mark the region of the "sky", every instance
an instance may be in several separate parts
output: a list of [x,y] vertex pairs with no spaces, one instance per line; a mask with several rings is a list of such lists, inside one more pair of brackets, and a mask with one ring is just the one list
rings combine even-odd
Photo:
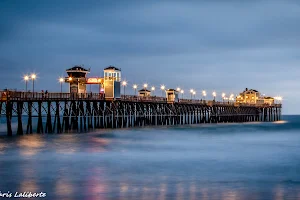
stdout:
[[[24,74],[36,73],[38,77],[35,84],[35,90],[47,90],[51,92],[60,91],[58,78],[66,75],[65,70],[75,65],[83,65],[87,68],[91,68],[90,77],[103,76],[103,68],[112,65],[122,69],[122,78],[128,81],[127,93],[133,93],[132,85],[137,83],[140,87],[145,83],[158,89],[163,83],[168,88],[180,87],[184,89],[186,98],[190,97],[189,90],[193,89],[197,92],[196,97],[200,99],[202,90],[206,90],[209,99],[214,90],[220,96],[222,92],[237,94],[247,88],[253,88],[268,96],[283,96],[283,114],[300,114],[299,98],[300,94],[300,25],[300,2],[295,0],[254,0],[248,1],[232,0],[182,1],[176,0],[146,1],[138,0],[126,1],[120,0],[110,1],[92,0],[88,1],[44,0],[0,0],[0,89],[6,88],[24,90],[25,86],[23,79]],[[156,91],[158,96],[161,91]],[[67,90],[66,84],[63,90]]]

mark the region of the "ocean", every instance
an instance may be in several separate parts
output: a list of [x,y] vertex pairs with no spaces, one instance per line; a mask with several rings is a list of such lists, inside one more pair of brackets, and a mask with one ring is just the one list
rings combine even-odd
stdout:
[[[160,200],[169,199],[214,199],[235,200],[300,199],[300,116],[283,116],[283,121],[272,123],[216,124],[206,124],[185,126],[153,127],[127,129],[99,130],[87,133],[51,134],[36,134],[10,137],[0,136],[0,193],[41,192],[46,193],[45,199],[86,199],[90,200],[107,199],[124,199],[149,200],[156,199]],[[2,124],[0,129],[6,126]]]

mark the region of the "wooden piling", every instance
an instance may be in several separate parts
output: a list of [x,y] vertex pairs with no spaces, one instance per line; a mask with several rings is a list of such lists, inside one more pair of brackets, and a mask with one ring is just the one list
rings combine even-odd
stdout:
[[[18,122],[17,131],[18,136],[23,134],[23,113],[28,116],[26,132],[28,134],[33,132],[32,127],[34,124],[37,133],[44,133],[44,128],[43,119],[45,119],[45,133],[51,133],[55,132],[58,133],[67,132],[71,130],[75,132],[81,132],[89,129],[108,128],[120,128],[149,126],[194,124],[207,123],[253,122],[254,121],[277,121],[281,119],[281,106],[268,105],[258,106],[215,104],[185,103],[142,102],[126,101],[91,100],[87,99],[53,100],[46,99],[33,101],[32,100],[12,101],[0,101],[0,109],[4,111],[1,115],[5,115],[7,120],[7,131],[8,135],[12,135],[12,118],[16,117]],[[37,117],[37,120],[33,122],[32,117]]]

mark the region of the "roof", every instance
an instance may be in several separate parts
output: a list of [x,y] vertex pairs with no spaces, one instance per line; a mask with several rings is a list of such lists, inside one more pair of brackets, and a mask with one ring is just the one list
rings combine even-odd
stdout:
[[250,91],[255,92],[259,92],[257,90],[253,89],[247,89],[249,90],[244,90],[244,92],[252,92]]
[[120,71],[122,70],[114,66],[111,65],[107,67],[103,70],[115,70]]
[[86,69],[81,66],[79,66],[75,65],[75,66],[66,70],[67,72],[70,71],[79,71],[88,72],[90,71]]
[[169,89],[166,91],[173,91],[177,92],[177,90],[173,89]]
[[151,91],[146,89],[143,89],[139,90],[139,92],[151,92]]

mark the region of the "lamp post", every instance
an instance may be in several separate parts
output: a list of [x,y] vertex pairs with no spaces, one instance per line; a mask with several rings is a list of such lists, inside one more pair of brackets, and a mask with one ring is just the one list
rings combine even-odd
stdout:
[[27,88],[28,84],[29,76],[25,75],[27,76],[24,76],[25,86],[25,92],[27,92]]
[[234,94],[231,94],[230,96],[230,100],[233,101],[234,101]]
[[62,78],[59,79],[61,89],[60,87],[61,90],[61,94],[62,92],[62,85],[64,81],[64,79]]
[[176,91],[178,92],[182,92],[181,91],[180,87],[177,87]]
[[[274,103],[276,104],[277,103],[281,104],[282,98],[283,97],[277,96],[275,97],[274,98]],[[278,101],[275,101],[276,100]]]
[[34,94],[34,82],[36,78],[36,74],[32,74],[31,76],[32,82],[33,92]]
[[[73,93],[72,91],[72,87],[70,86],[72,86],[72,82],[73,78],[71,77],[68,78],[69,84],[69,93]],[[87,93],[87,90],[84,92]],[[74,94],[72,94],[72,95],[73,95]]]
[[191,100],[192,98],[192,97],[194,90],[192,88],[190,91],[191,95]]
[[207,95],[205,90],[204,91],[203,89],[202,94],[204,101],[206,96]]
[[155,87],[153,87],[155,86],[151,87],[151,91],[154,93],[151,95],[154,95]]
[[135,91],[135,97],[136,95],[137,85],[135,84],[134,83],[133,88]]
[[196,95],[195,97],[196,94],[196,91],[193,91],[194,99],[196,99]]
[[180,91],[182,95],[182,99],[183,99],[184,91],[185,90],[182,90]]
[[146,90],[148,86],[149,85],[145,83],[143,86],[145,90]]
[[214,98],[214,102],[216,98],[216,92],[213,92],[212,94]]
[[282,102],[282,97],[279,96],[278,98],[280,105]]
[[162,95],[162,97],[164,97],[165,85],[161,85]]
[[227,94],[223,93],[222,94],[222,99],[224,103],[225,95]]
[[125,98],[125,88],[127,84],[127,83],[128,82],[124,81],[123,80],[122,85],[124,88],[124,100]]

